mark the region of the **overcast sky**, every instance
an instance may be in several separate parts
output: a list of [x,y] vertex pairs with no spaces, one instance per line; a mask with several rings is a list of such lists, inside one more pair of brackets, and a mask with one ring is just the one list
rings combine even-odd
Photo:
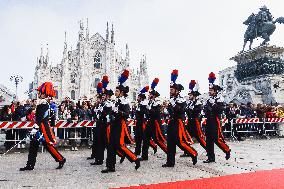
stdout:
[[[207,91],[209,71],[217,72],[229,66],[236,65],[228,59],[242,49],[244,31],[247,27],[241,23],[253,12],[257,13],[260,7],[265,4],[270,10],[274,17],[284,16],[284,2],[279,0],[269,0],[265,1],[253,0],[240,0],[236,1],[226,0],[174,0],[170,1],[162,0],[97,0],[91,1],[75,0],[0,0],[0,52],[1,56],[0,63],[1,69],[0,82],[14,91],[14,85],[9,79],[11,75],[19,74],[23,76],[24,80],[19,87],[19,96],[25,98],[24,91],[28,90],[28,83],[32,82],[37,58],[40,54],[40,48],[48,44],[51,63],[55,65],[61,62],[64,39],[64,31],[67,31],[68,48],[75,47],[78,37],[79,26],[78,21],[89,19],[90,36],[98,32],[104,37],[107,21],[114,24],[116,47],[118,52],[125,51],[125,43],[128,43],[130,49],[131,67],[137,66],[143,53],[146,52],[150,78],[159,77],[160,81],[157,89],[164,96],[168,95],[170,79],[170,74],[173,69],[178,69],[180,73],[177,82],[188,88],[188,82],[192,79],[198,80],[203,92]],[[284,47],[284,25],[279,25],[271,38],[271,44]],[[255,45],[259,44],[263,39],[255,40]]]

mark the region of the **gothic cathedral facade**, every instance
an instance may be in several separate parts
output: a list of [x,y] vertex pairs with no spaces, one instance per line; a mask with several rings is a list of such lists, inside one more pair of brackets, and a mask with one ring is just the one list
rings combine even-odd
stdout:
[[[149,84],[149,79],[145,54],[141,59],[139,68],[135,69],[130,69],[130,61],[128,45],[126,43],[126,52],[124,57],[115,50],[114,30],[112,25],[111,31],[109,33],[109,26],[107,26],[105,38],[98,33],[95,34],[90,37],[89,35],[88,22],[85,30],[84,25],[80,20],[80,26],[77,45],[75,50],[67,50],[66,33],[65,36],[65,40],[63,53],[63,57],[60,63],[55,66],[50,66],[48,51],[44,57],[42,50],[40,56],[37,60],[37,64],[35,70],[34,80],[30,87],[31,90],[36,91],[35,89],[45,81],[51,81],[54,85],[56,92],[56,100],[60,101],[67,97],[68,97],[74,100],[78,100],[83,98],[87,99],[91,99],[95,97],[97,83],[100,82],[103,76],[107,75],[110,81],[109,88],[114,89],[117,84],[118,78],[124,69],[129,69],[130,75],[126,84],[130,87],[129,97],[131,101],[135,100],[140,89]],[[35,92],[31,94],[31,98],[36,98],[36,94]]]

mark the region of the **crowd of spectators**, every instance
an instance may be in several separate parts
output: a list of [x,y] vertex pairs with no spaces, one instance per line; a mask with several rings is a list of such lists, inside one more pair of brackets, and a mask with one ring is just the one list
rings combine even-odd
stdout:
[[[75,102],[67,97],[61,103],[57,104],[51,100],[50,103],[50,122],[51,126],[55,126],[56,120],[78,121],[87,120],[96,120],[97,103],[86,100],[82,100]],[[225,117],[229,120],[236,118],[276,118],[284,118],[284,111],[282,105],[275,106],[260,104],[254,104],[250,103],[237,105],[236,103],[231,102],[226,105],[222,116]],[[0,121],[35,121],[35,110],[37,102],[38,101],[29,99],[23,102],[14,102],[9,106],[2,107],[0,115]],[[91,144],[89,139],[93,139],[92,132],[92,128],[66,129],[57,128],[56,133],[60,140],[59,145],[62,146],[67,146],[71,145],[71,150],[77,150],[77,143],[81,146],[88,146]],[[6,130],[6,138],[5,147],[8,149],[15,144],[15,139],[21,140],[25,138],[28,131],[25,129],[20,129],[18,130]],[[168,101],[164,101],[161,107],[162,119],[167,120],[168,117],[167,110]],[[135,103],[133,103],[130,118],[135,119]],[[166,133],[167,126],[162,124],[162,131]],[[18,148],[25,148],[25,144],[23,143],[18,146]],[[229,130],[230,125],[228,124],[223,128]],[[80,138],[80,141],[75,139]]]

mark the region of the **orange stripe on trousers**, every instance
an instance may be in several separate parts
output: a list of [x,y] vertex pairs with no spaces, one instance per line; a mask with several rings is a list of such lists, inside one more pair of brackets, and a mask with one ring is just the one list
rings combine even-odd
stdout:
[[205,137],[202,131],[200,123],[198,119],[199,118],[195,118],[196,127],[197,131],[197,134],[199,138],[201,144],[205,149],[206,145]]
[[137,156],[133,153],[126,147],[124,142],[124,138],[126,134],[126,132],[125,127],[127,130],[125,120],[121,120],[121,128],[122,126],[120,137],[120,147],[121,151],[133,161],[136,161],[137,160]]
[[217,124],[218,128],[217,126],[218,132],[218,138],[217,143],[219,144],[217,144],[225,153],[230,151],[230,150],[229,146],[225,143],[224,138],[222,134],[222,131],[220,121],[218,117],[219,116],[216,116],[217,122]]
[[178,119],[178,136],[179,142],[182,148],[184,148],[181,150],[184,150],[188,152],[190,154],[194,156],[197,156],[197,151],[195,149],[190,146],[189,145],[189,144],[184,141],[183,138],[185,135],[185,133],[183,123],[181,119]]

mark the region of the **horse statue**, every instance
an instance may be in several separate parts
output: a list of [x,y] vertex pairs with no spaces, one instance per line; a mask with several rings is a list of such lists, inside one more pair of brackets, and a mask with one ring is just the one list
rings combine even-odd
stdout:
[[258,37],[260,37],[264,39],[264,41],[260,44],[262,45],[266,45],[269,40],[270,42],[270,36],[272,35],[276,28],[276,23],[284,24],[284,17],[280,17],[275,20],[273,20],[273,18],[268,9],[265,6],[261,8],[260,7],[261,11],[256,15],[253,13],[248,17],[246,21],[242,23],[248,26],[246,31],[244,35],[244,43],[242,52],[243,52],[248,41],[250,41],[249,49],[250,49],[254,39]]

